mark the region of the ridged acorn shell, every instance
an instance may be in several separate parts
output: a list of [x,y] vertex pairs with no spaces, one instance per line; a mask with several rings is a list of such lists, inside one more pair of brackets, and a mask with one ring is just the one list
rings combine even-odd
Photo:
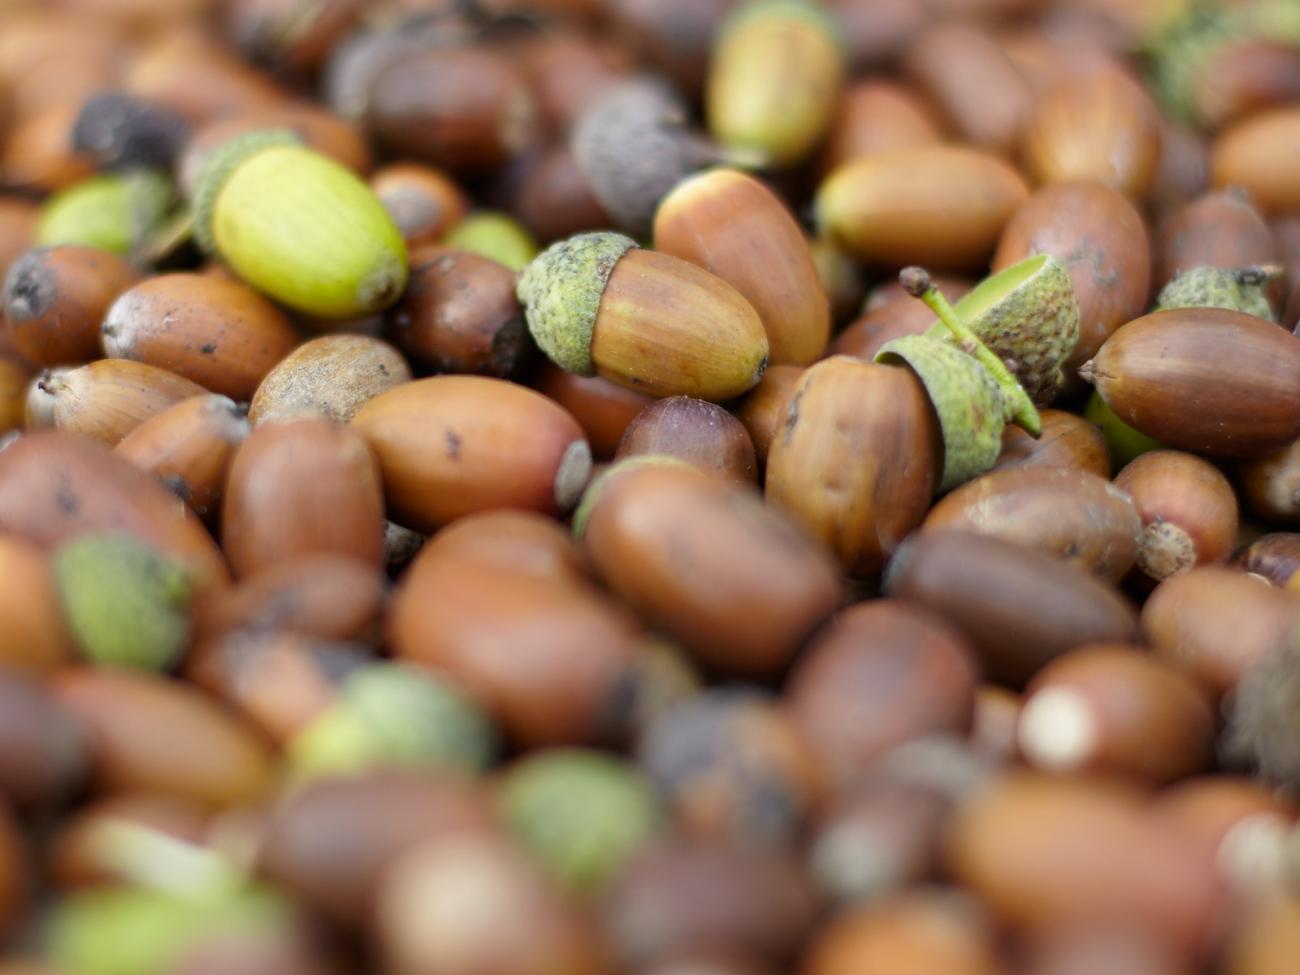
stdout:
[[[1067,269],[1051,255],[1041,254],[1030,257],[986,279],[953,306],[959,316],[996,356],[1005,361],[1036,405],[1049,404],[1064,381],[1063,365],[1078,342],[1080,331],[1080,310]],[[926,333],[954,344],[957,339],[939,322]],[[1030,271],[1029,276],[1015,285],[1015,281]]]
[[1189,269],[1179,274],[1162,289],[1158,296],[1155,311],[1194,307],[1213,307],[1242,312],[1272,321],[1277,320],[1265,292],[1272,279],[1267,273],[1248,268],[1234,269],[1204,266]]
[[1008,406],[995,380],[979,362],[955,346],[930,335],[911,335],[892,340],[884,345],[875,357],[875,362],[887,364],[901,361],[913,370],[921,380],[940,421],[944,444],[943,471],[938,491],[946,491],[992,468],[1002,450],[1002,434],[1006,424]]
[[566,371],[587,376],[595,374],[591,353],[592,337],[602,295],[615,266],[627,251],[637,245],[631,238],[612,232],[595,232],[577,235],[552,245],[534,259],[522,273],[516,291],[520,303],[524,305],[529,330],[537,344],[550,359]]

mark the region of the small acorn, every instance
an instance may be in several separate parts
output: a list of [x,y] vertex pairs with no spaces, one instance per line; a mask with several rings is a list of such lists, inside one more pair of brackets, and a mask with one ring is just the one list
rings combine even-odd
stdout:
[[1283,273],[1279,266],[1263,266],[1232,269],[1203,266],[1192,268],[1178,274],[1159,292],[1154,311],[1194,307],[1211,307],[1232,310],[1274,321],[1276,317],[1266,292],[1269,285]]
[[600,890],[629,858],[653,839],[660,827],[661,811],[653,788],[637,769],[615,756],[587,750],[553,749],[528,757],[506,770],[498,786],[498,801],[505,822],[522,844],[567,885],[580,891]]
[[507,214],[490,211],[480,211],[463,218],[447,233],[442,242],[445,246],[471,252],[497,262],[516,272],[521,271],[537,256],[539,249],[537,242],[523,225]]
[[833,118],[846,69],[846,57],[835,22],[819,5],[801,0],[757,0],[739,5],[718,30],[706,87],[706,106],[710,130],[718,141],[729,150],[753,155],[762,166],[787,167],[801,161],[813,150]]
[[446,174],[433,167],[412,163],[397,163],[385,167],[372,175],[369,182],[372,189],[393,218],[410,249],[421,244],[438,242],[467,215],[470,203],[462,188]]
[[659,203],[681,179],[721,159],[721,153],[701,134],[689,128],[687,107],[665,85],[642,78],[624,82],[597,99],[583,114],[573,129],[570,141],[576,163],[587,182],[592,195],[618,228],[636,236],[648,236]]
[[630,238],[609,231],[578,235],[551,246],[524,270],[517,288],[534,340],[558,366],[581,375],[598,374],[619,384],[658,396],[683,395],[723,402],[756,385],[768,361],[768,341],[760,318],[749,303],[727,282],[681,259],[638,248]]
[[204,250],[218,256],[248,283],[286,306],[321,317],[337,319],[357,317],[384,309],[399,298],[407,280],[406,248],[399,230],[376,196],[356,175],[330,158],[304,147],[294,136],[282,131],[261,131],[237,138],[215,153],[206,165],[193,200],[195,231]]
[[137,667],[160,670],[172,667],[188,643],[190,628],[190,586],[184,566],[128,534],[86,534],[64,544],[54,554],[53,567],[66,621],[83,655],[97,665]]
[[141,249],[159,229],[171,208],[174,196],[174,188],[169,178],[156,170],[140,169],[117,174],[98,175],[73,185],[53,195],[44,203],[34,238],[39,246],[78,244],[128,256]]
[[484,769],[494,758],[497,746],[495,729],[480,707],[444,676],[415,667],[384,663],[363,668],[343,682],[337,702],[303,729],[288,746],[289,760],[297,772],[304,775],[340,774],[378,766],[411,766],[429,770],[473,772]]

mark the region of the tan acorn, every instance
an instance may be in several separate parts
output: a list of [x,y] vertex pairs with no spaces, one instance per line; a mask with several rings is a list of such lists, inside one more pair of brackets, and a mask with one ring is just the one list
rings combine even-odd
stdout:
[[33,395],[37,412],[48,410],[49,426],[62,431],[79,433],[114,445],[145,421],[184,399],[204,394],[206,390],[197,384],[166,369],[125,359],[102,359],[77,368],[50,374],[37,381]]
[[319,336],[303,343],[287,355],[263,378],[249,404],[248,417],[253,425],[318,414],[340,423],[348,422],[370,399],[411,379],[410,368],[398,350],[377,338],[346,333]]
[[551,360],[564,369],[583,375],[597,374],[625,386],[657,396],[686,395],[718,402],[739,395],[757,383],[768,361],[769,344],[758,314],[736,289],[722,279],[681,259],[636,247],[631,239],[612,232],[582,234],[551,246],[524,269],[517,288],[534,339]]

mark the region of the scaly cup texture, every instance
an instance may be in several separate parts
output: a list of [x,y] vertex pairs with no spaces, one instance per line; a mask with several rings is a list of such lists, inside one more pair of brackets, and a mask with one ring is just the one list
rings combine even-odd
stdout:
[[1276,319],[1265,290],[1280,272],[1280,268],[1258,267],[1229,269],[1203,266],[1189,269],[1179,274],[1163,288],[1157,298],[1155,311],[1194,307],[1216,307],[1249,314],[1272,321]]

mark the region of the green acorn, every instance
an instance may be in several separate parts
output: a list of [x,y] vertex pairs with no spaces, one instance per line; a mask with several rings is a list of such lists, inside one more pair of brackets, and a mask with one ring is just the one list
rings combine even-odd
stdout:
[[60,245],[83,245],[125,255],[133,254],[147,243],[163,224],[175,200],[174,186],[169,177],[156,170],[139,169],[90,177],[55,194],[43,204],[35,234],[35,245],[44,247]]
[[191,585],[185,568],[129,535],[99,534],[81,536],[62,545],[54,555],[54,573],[65,617],[84,657],[96,664],[164,670],[175,664],[189,642]]
[[540,252],[537,242],[525,227],[507,214],[489,211],[482,211],[470,215],[451,229],[442,242],[447,246],[471,252],[495,261],[515,271],[521,271]]
[[[1055,257],[1039,253],[985,279],[952,307],[961,320],[995,355],[1004,360],[1036,405],[1049,404],[1064,381],[1063,364],[1079,341],[1080,311],[1068,271]],[[957,339],[941,321],[931,328],[929,334],[956,343]]]
[[379,199],[354,173],[328,157],[303,146],[295,136],[282,131],[260,131],[236,138],[216,152],[206,165],[194,196],[195,232],[203,249],[218,256],[247,283],[287,306],[323,318],[354,318],[380,311],[395,302],[404,290],[408,274],[407,252],[400,232]]
[[1102,432],[1113,467],[1117,472],[1134,459],[1144,453],[1163,448],[1161,443],[1128,425],[1113,412],[1098,392],[1094,391],[1085,407],[1084,418],[1098,427]]
[[527,849],[569,886],[585,892],[597,890],[610,880],[622,864],[654,837],[661,825],[661,811],[653,787],[634,766],[610,754],[579,749],[555,749],[517,761],[502,777],[498,794],[499,806],[506,824]]
[[709,128],[716,141],[734,155],[753,158],[760,166],[786,167],[798,163],[814,149],[831,123],[846,70],[846,57],[835,22],[821,7],[806,0],[756,0],[739,6],[723,24],[717,36],[706,85],[706,105]]
[[1283,273],[1281,267],[1269,265],[1232,269],[1204,266],[1189,269],[1179,274],[1162,289],[1157,298],[1155,311],[1194,307],[1216,307],[1246,313],[1272,321],[1277,321],[1265,292],[1268,285]]
[[476,772],[488,766],[497,752],[495,729],[478,705],[438,675],[395,664],[376,664],[351,675],[341,688],[338,700],[290,742],[289,757],[296,770],[305,775],[346,772],[381,766],[400,766],[442,771]]

